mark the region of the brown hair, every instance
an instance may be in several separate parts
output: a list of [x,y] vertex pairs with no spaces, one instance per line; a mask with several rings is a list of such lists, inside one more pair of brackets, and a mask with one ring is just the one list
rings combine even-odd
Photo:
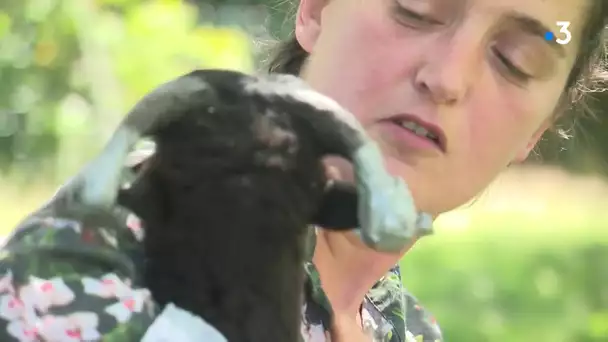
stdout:
[[[592,114],[589,103],[594,92],[604,91],[608,77],[608,72],[606,68],[606,26],[608,22],[608,3],[603,0],[589,0],[595,2],[591,7],[586,25],[582,33],[582,40],[576,60],[565,86],[564,93],[556,111],[556,122],[566,119],[571,122],[576,118],[588,114]],[[268,71],[272,72],[299,75],[302,68],[308,56],[307,52],[302,48],[293,33],[278,45],[268,64]],[[558,134],[564,137],[568,136],[567,131],[563,129],[557,129]]]

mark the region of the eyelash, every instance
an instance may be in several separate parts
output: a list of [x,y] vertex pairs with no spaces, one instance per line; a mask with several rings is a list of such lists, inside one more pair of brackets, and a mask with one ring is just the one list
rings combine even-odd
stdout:
[[[429,16],[424,15],[408,9],[399,4],[397,0],[394,1],[393,11],[396,16],[396,20],[401,24],[410,27],[417,27],[420,25],[436,25],[441,24],[439,21]],[[410,20],[415,21],[412,23],[403,21]]]
[[512,77],[516,78],[519,82],[527,82],[532,79],[533,76],[523,71],[518,67],[512,63],[509,59],[496,48],[492,48],[492,51],[501,64],[505,67]]

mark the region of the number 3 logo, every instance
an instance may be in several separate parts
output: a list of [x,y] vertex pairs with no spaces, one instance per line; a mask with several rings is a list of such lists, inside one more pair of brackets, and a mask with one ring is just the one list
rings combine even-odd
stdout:
[[570,23],[571,22],[565,21],[558,21],[557,24],[561,29],[560,28],[560,33],[564,34],[565,38],[561,39],[563,38],[556,39],[556,43],[563,45],[567,44],[571,41],[572,37],[572,34],[569,29]]

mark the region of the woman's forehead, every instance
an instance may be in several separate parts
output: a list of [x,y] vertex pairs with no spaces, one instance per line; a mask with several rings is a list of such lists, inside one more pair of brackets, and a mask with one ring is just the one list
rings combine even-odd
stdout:
[[478,12],[482,12],[487,15],[495,16],[499,16],[506,13],[516,11],[532,16],[539,20],[549,22],[558,20],[584,23],[585,19],[592,8],[594,1],[605,1],[603,0],[378,0],[374,1],[356,0],[341,0],[348,2],[354,2],[364,6],[374,6],[390,2],[395,2],[404,6],[411,6],[416,9],[443,11],[455,14],[465,13],[469,11]]
[[[490,16],[494,23],[507,22],[525,31],[539,35],[547,40],[555,49],[573,57],[575,55],[582,38],[582,34],[585,28],[587,19],[592,9],[593,1],[605,1],[603,0],[484,0],[454,0],[453,4],[459,2],[467,5],[470,12],[481,13]],[[413,0],[417,1],[436,1],[441,2],[445,0]]]
[[[450,20],[470,20],[480,22],[479,27],[486,26],[488,30],[494,30],[497,25],[507,24],[527,32],[534,32],[538,35],[550,41],[556,50],[561,50],[572,58],[576,56],[589,15],[593,9],[594,2],[603,0],[373,0],[332,0],[339,1],[355,2],[362,6],[384,6],[388,3],[396,3],[415,11],[443,16]],[[566,41],[566,30],[571,36],[563,46],[556,46],[556,40]]]

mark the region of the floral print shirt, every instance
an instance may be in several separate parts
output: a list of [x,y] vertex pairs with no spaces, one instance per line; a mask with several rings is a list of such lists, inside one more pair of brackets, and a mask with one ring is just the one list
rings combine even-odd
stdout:
[[[399,267],[395,266],[370,289],[361,307],[361,318],[365,332],[370,336],[370,342],[439,342],[443,341],[439,327],[433,316],[427,311],[421,307],[416,298],[409,293],[402,285]],[[330,342],[328,328],[330,321],[329,317],[331,310],[328,300],[321,286],[319,275],[315,267],[311,262],[306,262],[305,266],[308,279],[307,295],[308,299],[303,308],[302,334],[305,342]]]
[[[143,256],[140,242],[145,238],[138,219],[123,208],[117,206],[114,212],[96,212],[89,208],[68,207],[56,198],[46,206],[27,217],[6,241],[0,253],[0,342],[68,342],[89,341],[122,342],[141,341],[161,310],[153,301],[150,293],[142,282],[141,267]],[[361,308],[363,325],[372,342],[442,342],[440,330],[434,320],[403,287],[398,266],[391,270],[369,291]],[[302,342],[328,342],[331,311],[314,264],[306,261],[304,268],[308,276],[303,311]]]

